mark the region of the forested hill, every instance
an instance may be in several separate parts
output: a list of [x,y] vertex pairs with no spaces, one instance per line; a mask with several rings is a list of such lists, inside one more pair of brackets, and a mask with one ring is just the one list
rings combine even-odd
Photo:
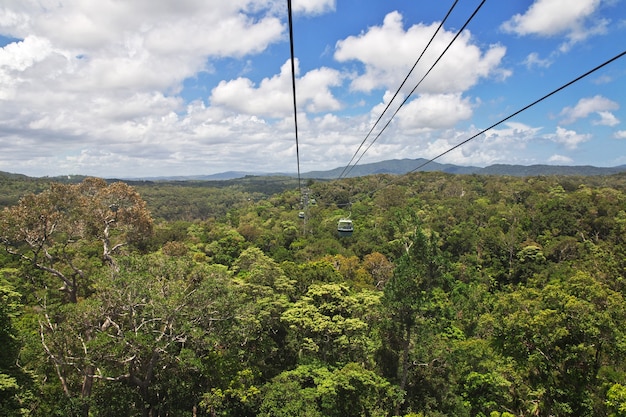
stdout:
[[[428,172],[443,172],[453,174],[470,174],[520,176],[568,175],[581,176],[610,175],[626,171],[626,165],[611,167],[578,166],[532,165],[528,166],[499,164],[485,167],[463,166],[451,164],[441,164],[420,158],[418,159],[397,159],[365,164],[359,164],[343,171],[345,167],[339,167],[331,170],[321,171],[311,171],[302,173],[301,177],[316,179],[336,179],[340,177],[356,177],[379,174],[390,174],[401,175],[415,171]],[[237,172],[228,172],[218,174],[202,176],[167,178],[155,178],[155,180],[171,179],[182,180],[225,180],[250,176],[295,176],[295,174],[279,173],[272,174]]]
[[[401,175],[417,171],[424,172],[443,172],[453,174],[466,174],[524,176],[565,175],[582,176],[610,175],[626,171],[626,165],[611,167],[543,165],[518,165],[496,164],[485,167],[465,166],[450,164],[443,164],[422,158],[410,159],[404,158],[371,163],[358,164],[347,169],[340,167],[324,171],[308,171],[301,174],[303,178],[332,180],[340,177],[355,177],[379,174],[388,174]],[[248,177],[296,177],[294,173],[272,173],[233,171],[229,171],[215,174],[202,175],[132,178],[125,178],[124,181],[214,181],[220,183],[226,181]],[[85,176],[75,175],[48,178],[39,178],[47,180],[51,179],[62,182],[81,180]],[[19,178],[28,178],[19,174],[12,174],[0,171],[0,182],[2,177]]]
[[[59,182],[0,176],[2,189],[24,197],[0,209],[0,415],[10,417],[82,416],[87,417],[183,416],[334,417],[524,417],[623,416],[626,409],[626,173],[600,176],[512,176],[419,172],[406,175],[379,174],[332,181],[308,180],[301,193],[294,178],[247,178],[213,187],[209,181],[123,182],[89,178],[67,178]],[[354,225],[351,235],[338,234],[338,221],[349,216]]]
[[[528,166],[499,164],[485,167],[463,166],[451,164],[441,164],[421,158],[417,159],[397,159],[357,165],[349,168],[344,171],[345,167],[341,167],[324,171],[309,171],[301,174],[302,178],[323,179],[330,180],[342,177],[356,177],[379,174],[388,174],[401,175],[415,171],[428,172],[443,172],[453,174],[470,174],[491,175],[524,176],[564,175],[585,176],[610,175],[626,171],[626,165],[611,167],[578,166],[532,165]],[[220,181],[251,176],[295,176],[295,174],[285,173],[273,173],[269,174],[238,172],[226,172],[212,175],[200,175],[188,177],[176,177],[148,178],[152,180],[213,180]]]

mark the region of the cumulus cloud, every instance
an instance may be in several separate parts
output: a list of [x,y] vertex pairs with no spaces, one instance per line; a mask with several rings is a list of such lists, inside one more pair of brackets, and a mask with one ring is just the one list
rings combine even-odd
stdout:
[[525,155],[525,151],[536,141],[542,140],[538,133],[542,129],[533,127],[517,122],[508,122],[500,129],[493,129],[477,136],[469,142],[466,141],[482,130],[472,125],[467,129],[456,129],[456,128],[407,134],[405,138],[398,138],[398,135],[406,134],[401,128],[389,135],[396,139],[385,145],[389,147],[395,146],[399,148],[395,150],[398,154],[414,157],[433,158],[441,156],[436,162],[456,164],[463,166],[486,166],[499,163],[516,164],[524,164],[537,163],[537,160]]
[[[127,2],[105,0],[90,4],[76,0],[68,0],[63,2],[13,2],[12,8],[3,10],[3,32],[24,41],[7,45],[3,50],[3,56],[10,55],[12,67],[20,70],[20,75],[12,78],[25,80],[21,94],[43,91],[67,101],[66,94],[72,94],[79,103],[82,94],[99,95],[104,99],[123,101],[127,92],[179,91],[184,80],[207,68],[207,60],[228,57],[240,57],[261,52],[271,44],[283,39],[285,28],[278,16],[263,11],[267,7],[260,1],[247,1],[237,0],[225,2],[192,0],[184,0],[174,3],[142,0]],[[15,67],[27,64],[28,68]],[[53,53],[56,59],[49,59]]]
[[549,157],[547,162],[557,164],[570,164],[574,162],[572,158],[563,155],[555,154]]
[[[461,147],[456,153],[456,158],[450,161],[456,161],[465,160],[467,165],[471,160],[480,161],[484,165],[489,165],[499,163],[511,163],[524,164],[534,162],[523,156],[525,151],[533,141],[538,140],[538,134],[542,129],[538,127],[533,127],[523,123],[517,122],[505,122],[502,127],[492,129],[479,136]],[[462,140],[471,137],[468,132]]]
[[617,139],[626,139],[626,130],[622,130],[615,132],[614,137]]
[[[364,66],[364,71],[352,80],[352,89],[360,91],[371,91],[379,88],[396,90],[435,31],[439,24],[416,24],[404,30],[402,17],[397,11],[386,15],[382,26],[374,26],[357,36],[351,36],[338,42],[336,46],[335,59],[341,62],[357,61]],[[425,79],[417,91],[421,93],[443,94],[464,92],[476,84],[479,79],[491,76],[506,78],[510,72],[499,67],[507,49],[502,45],[490,45],[484,52],[473,42],[469,31],[464,31],[454,43],[430,74]],[[431,66],[455,36],[455,32],[443,30],[437,36],[413,72],[415,76],[413,82],[406,83],[412,88]]]
[[608,21],[604,19],[593,20],[592,17],[600,5],[601,0],[578,0],[574,2],[567,0],[536,0],[524,14],[516,14],[509,20],[502,24],[501,28],[506,32],[513,33],[521,36],[530,35],[549,37],[564,34],[568,40],[559,48],[563,51],[567,50],[572,45],[594,35],[605,33]]
[[398,114],[399,124],[400,128],[409,132],[415,132],[423,130],[436,129],[444,129],[453,127],[460,121],[469,119],[472,115],[472,106],[468,98],[463,98],[459,93],[455,94],[424,94],[406,104]]
[[[273,147],[263,143],[263,134],[270,138],[270,130],[250,116],[228,119],[232,114],[219,114],[219,109],[198,110],[197,106],[186,106],[180,94],[185,80],[203,71],[210,73],[214,60],[252,56],[285,39],[284,3],[258,0],[207,1],[203,0],[183,0],[175,2],[140,0],[129,2],[106,0],[90,3],[77,0],[58,2],[26,2],[19,0],[7,0],[0,9],[0,32],[17,40],[0,49],[0,100],[6,101],[0,107],[0,168],[11,169],[27,152],[31,162],[21,168],[35,175],[74,172],[96,175],[90,165],[120,175],[119,168],[132,173],[138,166],[153,167],[157,171],[179,164],[184,155],[190,162],[199,155],[210,153],[222,147],[226,154],[232,153],[225,142],[249,133],[259,140],[263,153]],[[294,1],[294,8],[300,13],[319,13],[334,7],[334,2],[326,0]],[[322,108],[333,105],[320,89],[309,101]],[[224,136],[218,138],[213,132],[222,132]],[[215,161],[221,163],[229,159],[225,157]]]
[[[279,74],[271,78],[263,79],[258,87],[250,79],[240,78],[230,81],[223,81],[212,91],[210,99],[212,104],[224,106],[235,111],[263,116],[276,117],[286,117],[293,112],[293,99],[290,60],[282,66]],[[330,88],[341,84],[341,77],[338,71],[328,68],[321,68],[310,71],[297,80],[297,96],[299,105],[309,111],[314,113],[340,109],[340,103],[332,95]],[[295,64],[297,75],[299,72],[299,66],[297,60]]]
[[516,14],[508,21],[503,24],[502,28],[506,31],[522,35],[536,34],[546,36],[550,36],[571,30],[573,26],[578,26],[600,5],[600,0],[580,0],[573,2],[566,0],[536,0],[524,14]]
[[526,67],[530,69],[536,67],[542,68],[546,68],[552,66],[553,60],[549,58],[540,58],[538,53],[534,52],[529,54],[523,62]]
[[619,122],[610,111],[619,109],[619,104],[609,99],[599,95],[595,95],[597,96],[580,99],[574,107],[565,107],[560,114],[563,118],[562,123],[567,124],[573,123],[577,120],[588,117],[591,113],[598,113],[602,119],[595,124],[602,124],[611,126]]
[[292,5],[294,13],[318,14],[325,13],[329,11],[335,10],[336,4],[336,0],[294,0]]
[[612,113],[607,111],[600,111],[596,113],[600,116],[600,119],[592,122],[592,124],[597,125],[612,126],[610,127],[615,126],[620,123],[619,119]]
[[580,134],[572,130],[568,130],[558,126],[554,134],[549,134],[545,135],[546,139],[550,140],[571,150],[576,149],[578,145],[591,139],[591,134]]
[[[0,9],[0,31],[6,44],[0,51],[0,170],[37,175],[77,174],[120,177],[195,174],[234,170],[296,172],[294,126],[285,2],[281,0],[182,0],[174,2],[146,0],[86,2],[82,0],[42,1],[4,0]],[[324,64],[317,64],[311,51],[301,52],[303,67],[296,61],[298,117],[302,171],[330,169],[347,163],[436,29],[439,23],[417,23],[405,26],[401,13],[373,16],[382,20],[359,33],[353,29],[335,44],[334,62],[322,44],[319,53]],[[506,81],[512,73],[502,66],[507,48],[466,31],[458,38],[362,162],[400,157],[433,158],[481,130],[473,125],[463,126],[480,110],[487,118],[473,123],[488,123],[511,105],[506,98],[480,98],[486,80]],[[441,162],[476,165],[499,163],[538,163],[526,154],[534,140],[547,142],[539,127],[511,122],[480,136],[443,157]],[[562,112],[564,121],[592,116],[594,125],[617,126],[616,103],[597,95]],[[407,86],[412,88],[456,34],[453,29],[441,31]],[[292,0],[296,17],[334,12],[337,0]],[[547,138],[571,150],[589,137],[562,128]],[[542,68],[551,64],[542,54],[528,54],[526,65]],[[590,21],[580,17],[586,29]],[[624,138],[624,130],[614,136]],[[377,95],[384,90],[383,101]]]

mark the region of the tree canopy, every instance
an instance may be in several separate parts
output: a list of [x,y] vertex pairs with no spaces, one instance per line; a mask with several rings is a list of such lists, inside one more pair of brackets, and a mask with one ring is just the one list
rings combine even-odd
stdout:
[[[4,178],[2,187],[13,190],[0,215],[0,414],[10,416],[264,416],[543,416],[626,416],[626,176],[580,177],[518,177],[416,173],[403,176],[377,175],[333,181],[310,181],[304,198],[289,181],[273,183],[130,183],[92,178],[46,184],[21,177]],[[337,235],[338,219],[351,218],[355,231],[349,236]]]

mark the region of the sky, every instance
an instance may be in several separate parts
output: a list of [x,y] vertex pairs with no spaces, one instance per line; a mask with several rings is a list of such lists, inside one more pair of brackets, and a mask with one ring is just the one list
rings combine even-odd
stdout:
[[392,159],[436,158],[436,162],[482,167],[494,164],[532,164],[614,166],[626,164],[626,55],[618,59],[510,119],[502,120],[626,50],[626,0],[532,0],[502,1],[459,0],[452,9],[454,1],[376,0],[292,0],[296,80],[297,142],[294,113],[287,0],[2,0],[0,7],[0,171],[34,176],[81,175],[116,178],[205,175],[229,171],[302,173]]

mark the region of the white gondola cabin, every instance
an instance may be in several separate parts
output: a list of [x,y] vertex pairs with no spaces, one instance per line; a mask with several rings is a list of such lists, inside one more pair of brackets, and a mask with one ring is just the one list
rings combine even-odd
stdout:
[[348,219],[340,219],[338,223],[337,230],[339,235],[342,236],[351,236],[353,231],[354,231],[354,228],[352,220]]

